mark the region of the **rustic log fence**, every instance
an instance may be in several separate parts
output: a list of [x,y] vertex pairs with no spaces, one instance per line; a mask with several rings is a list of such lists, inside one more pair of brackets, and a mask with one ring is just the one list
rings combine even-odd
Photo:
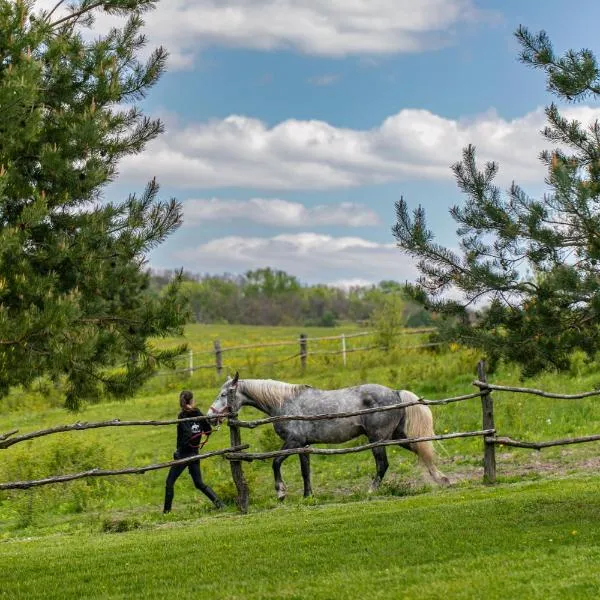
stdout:
[[[362,452],[377,447],[399,445],[399,440],[387,440],[343,448],[322,448],[306,447],[268,452],[248,452],[249,445],[242,443],[241,429],[253,429],[257,427],[283,421],[298,420],[310,421],[341,418],[398,409],[418,404],[433,405],[444,405],[481,397],[482,415],[482,430],[457,432],[426,437],[401,439],[402,445],[418,442],[476,437],[481,437],[483,441],[483,483],[490,484],[496,483],[496,463],[495,448],[497,444],[522,448],[542,449],[553,446],[600,441],[600,435],[594,435],[540,442],[529,442],[496,435],[492,394],[505,392],[531,394],[547,398],[575,400],[600,395],[600,390],[575,394],[558,394],[530,388],[503,386],[487,382],[484,360],[478,363],[478,379],[472,382],[480,391],[459,396],[437,400],[419,399],[388,406],[351,412],[298,416],[279,416],[247,421],[240,420],[232,409],[236,391],[230,390],[227,398],[229,410],[227,421],[230,434],[230,447],[200,454],[196,456],[151,465],[113,470],[93,469],[79,473],[54,476],[38,480],[9,482],[0,484],[0,490],[23,489],[57,483],[62,483],[86,477],[94,477],[144,473],[149,471],[167,468],[171,466],[221,456],[229,461],[233,480],[237,491],[236,503],[240,512],[248,512],[250,491],[243,470],[243,463],[297,454],[334,455]],[[16,429],[0,435],[0,450],[8,448],[14,444],[53,434],[106,427],[131,426],[160,426],[176,424],[179,420],[124,421],[114,420],[94,423],[79,423],[64,425],[19,435]],[[211,418],[206,416],[184,418],[195,421]]]

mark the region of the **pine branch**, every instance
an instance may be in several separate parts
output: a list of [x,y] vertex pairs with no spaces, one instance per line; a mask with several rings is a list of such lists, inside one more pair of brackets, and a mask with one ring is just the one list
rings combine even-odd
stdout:
[[52,9],[47,13],[46,18],[47,21],[51,21],[50,20],[52,16],[56,11],[66,0],[58,0],[58,1]]
[[95,9],[106,4],[106,0],[98,0],[90,4],[84,5],[78,10],[75,10],[68,15],[64,17],[58,19],[50,24],[50,27],[53,29],[60,25],[67,23],[72,20],[77,20],[81,17],[91,12]]
[[598,84],[600,73],[594,56],[587,48],[577,52],[570,51],[562,58],[556,58],[547,34],[543,31],[534,36],[523,26],[519,26],[515,35],[523,48],[519,58],[523,63],[535,68],[542,68],[548,75],[548,89],[560,96],[570,101],[582,99],[589,94],[596,95],[600,94],[600,88]]

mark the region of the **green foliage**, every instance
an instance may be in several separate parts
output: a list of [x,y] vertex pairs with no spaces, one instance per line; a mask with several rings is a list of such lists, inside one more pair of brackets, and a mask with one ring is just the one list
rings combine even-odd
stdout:
[[[21,481],[86,471],[97,467],[114,468],[125,461],[123,455],[111,447],[90,439],[72,437],[61,440],[50,440],[43,444],[43,453],[39,449],[39,443],[31,442],[17,446],[6,455],[0,465],[0,480],[5,481]],[[37,524],[41,516],[51,507],[59,514],[72,514],[81,513],[96,504],[107,501],[118,486],[124,482],[118,482],[112,478],[89,478],[75,481],[67,486],[57,485],[46,488],[33,488],[23,493],[18,490],[0,492],[0,503],[5,502],[10,506],[16,517],[16,527],[23,528]]]
[[274,428],[269,426],[270,427],[262,427],[258,436],[258,447],[261,452],[266,452],[273,451],[281,449],[283,442],[281,438],[276,434]]
[[300,289],[300,285],[296,277],[291,276],[280,270],[274,271],[270,268],[264,268],[253,271],[248,271],[245,276],[245,286],[244,291],[246,296],[251,297],[256,295],[260,295],[269,298],[290,292],[296,292]]
[[[162,131],[162,122],[145,117],[135,103],[155,84],[165,67],[166,53],[161,47],[151,53],[144,64],[137,57],[144,44],[142,13],[156,5],[153,0],[108,0],[102,3],[83,0],[73,3],[69,15],[59,18],[50,13],[34,13],[34,2],[0,0],[0,235],[0,393],[5,395],[11,386],[27,385],[42,374],[56,381],[65,380],[67,405],[75,409],[83,398],[96,398],[104,392],[123,397],[132,394],[154,371],[158,364],[173,359],[182,349],[157,351],[147,342],[150,337],[176,333],[187,318],[177,280],[171,282],[160,299],[149,291],[149,276],[142,268],[146,253],[173,232],[181,222],[181,208],[177,201],[158,202],[158,186],[153,180],[139,197],[133,194],[121,203],[102,202],[102,189],[116,177],[119,159],[139,152]],[[83,27],[91,27],[98,10],[124,17],[123,26],[93,40],[83,35]],[[121,364],[121,370],[106,370]]]
[[[597,121],[586,128],[579,122],[566,119],[552,103],[546,110],[548,125],[543,132],[546,139],[559,148],[543,152],[541,156],[548,169],[547,181],[553,191],[540,199],[534,199],[515,183],[504,195],[494,182],[499,167],[493,161],[482,168],[477,166],[475,148],[469,145],[464,151],[462,161],[452,166],[459,188],[467,196],[464,205],[451,208],[451,216],[458,224],[461,252],[455,252],[436,243],[433,232],[428,229],[424,211],[420,206],[411,214],[403,198],[397,204],[397,221],[393,232],[403,250],[418,259],[422,277],[411,291],[414,298],[446,316],[441,336],[485,351],[493,365],[501,359],[518,362],[525,377],[547,369],[568,369],[574,350],[581,350],[592,360],[600,346],[600,287],[598,283],[598,261],[600,257],[600,160],[600,125]],[[525,64],[544,70],[550,91],[561,99],[576,100],[587,96],[597,99],[600,93],[600,76],[595,57],[589,50],[568,51],[563,58],[556,57],[546,34],[532,35],[523,26],[515,33],[523,49],[520,58]],[[451,289],[461,292],[463,301],[444,299],[443,293]],[[485,306],[475,315],[469,313],[468,307],[479,301]]]
[[384,296],[382,302],[375,310],[371,318],[371,325],[376,332],[375,343],[389,351],[398,341],[398,337],[405,325],[405,320],[403,315],[404,305],[403,299],[397,294],[389,294]]
[[[383,281],[376,285],[345,290],[323,285],[301,285],[297,278],[284,272],[266,268],[248,272],[243,276],[202,276],[191,273],[184,273],[182,287],[188,299],[191,316],[195,323],[232,323],[275,326],[296,324],[308,327],[333,327],[339,322],[363,322],[368,320],[389,294],[393,293],[405,297],[405,304],[403,308],[407,326],[412,327],[426,326],[432,323],[432,317],[430,313],[404,296],[404,286],[394,281]],[[169,281],[169,272],[152,274],[151,288],[160,294]]]

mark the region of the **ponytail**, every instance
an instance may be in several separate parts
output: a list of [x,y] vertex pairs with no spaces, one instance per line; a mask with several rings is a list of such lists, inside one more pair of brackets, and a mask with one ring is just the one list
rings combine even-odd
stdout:
[[190,390],[185,390],[180,393],[179,399],[181,410],[189,410],[190,405],[193,400],[193,394]]

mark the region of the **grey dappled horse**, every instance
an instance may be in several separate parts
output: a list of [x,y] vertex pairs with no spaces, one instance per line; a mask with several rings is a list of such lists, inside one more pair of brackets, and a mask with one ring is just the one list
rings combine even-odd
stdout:
[[[206,414],[221,422],[228,413],[227,393],[230,388],[236,388],[235,403],[232,408],[235,413],[244,405],[252,406],[270,416],[287,415],[311,415],[342,412],[353,412],[369,408],[380,407],[417,400],[417,396],[411,392],[403,390],[396,391],[382,385],[368,384],[333,390],[323,390],[302,384],[293,384],[272,380],[250,379],[242,380],[237,373],[233,379],[229,376]],[[401,440],[407,438],[428,437],[434,435],[432,413],[427,405],[418,404],[388,411],[329,420],[309,421],[287,421],[273,423],[275,431],[284,442],[282,449],[298,448],[313,444],[343,443],[364,434],[370,442],[385,440],[399,440],[399,445],[413,451],[427,468],[435,482],[441,485],[449,484],[448,478],[438,470],[434,463],[435,452],[431,441],[403,444]],[[372,449],[376,464],[376,475],[370,487],[370,492],[378,488],[388,468],[388,460],[385,446]],[[277,496],[282,501],[286,495],[286,487],[281,476],[281,464],[288,456],[281,456],[274,459],[273,466]],[[305,497],[312,495],[310,477],[310,456],[305,454],[299,454]]]

